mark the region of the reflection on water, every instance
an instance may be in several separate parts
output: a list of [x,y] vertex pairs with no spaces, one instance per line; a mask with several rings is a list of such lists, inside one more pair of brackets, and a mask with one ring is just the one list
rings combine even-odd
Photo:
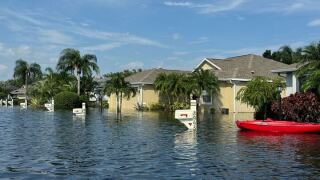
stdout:
[[186,164],[189,164],[188,167],[191,172],[191,173],[192,176],[196,175],[192,173],[192,171],[195,171],[197,167],[197,134],[196,129],[194,130],[187,130],[176,134],[175,139],[175,147],[174,145],[175,153],[177,154],[176,158],[181,160],[188,161],[188,162],[181,163],[178,161],[176,162],[177,166],[186,166]]
[[[121,119],[114,112],[102,111],[98,109],[89,109],[86,118],[74,117],[70,111],[57,111],[53,113],[33,109],[23,110],[19,108],[7,108],[1,107],[0,112],[0,178],[26,178],[30,179],[67,178],[77,179],[81,178],[110,179],[211,179],[215,178],[242,179],[281,178],[285,179],[294,178],[317,178],[320,174],[320,161],[319,157],[320,141],[320,135],[316,134],[299,135],[273,134],[246,132],[239,132],[235,125],[233,115],[225,116],[212,115],[205,112],[199,115],[196,131],[189,131],[180,123],[172,118],[172,114],[152,112],[123,112]],[[240,114],[237,118],[252,119]]]

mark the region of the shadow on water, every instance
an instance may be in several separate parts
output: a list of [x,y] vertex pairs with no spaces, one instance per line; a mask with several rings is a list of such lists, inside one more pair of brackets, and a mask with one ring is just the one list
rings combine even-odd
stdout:
[[[113,111],[90,109],[85,117],[74,117],[70,111],[58,111],[51,113],[40,110],[12,108],[0,108],[0,178],[27,178],[31,179],[40,178],[44,179],[51,178],[76,178],[147,179],[153,178],[168,179],[174,178],[181,179],[193,179],[232,178],[238,179],[282,178],[316,177],[320,176],[320,162],[318,154],[320,147],[320,135],[294,135],[266,134],[247,132],[239,132],[234,123],[235,119],[240,117],[211,115],[205,112],[198,117],[198,128],[194,131],[189,131],[168,113],[124,111],[120,119]],[[242,118],[248,118],[241,114]]]

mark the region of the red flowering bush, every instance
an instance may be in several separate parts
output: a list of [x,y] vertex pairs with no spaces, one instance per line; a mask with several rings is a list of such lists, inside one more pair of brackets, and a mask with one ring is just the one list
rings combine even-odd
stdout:
[[[319,99],[314,93],[310,92],[307,92],[303,93],[296,93],[287,97],[283,98],[281,101],[281,105],[282,119],[295,121],[306,122],[320,122],[320,103]],[[272,103],[271,110],[275,113],[279,113],[280,111],[279,107],[279,103],[275,101],[275,102]]]

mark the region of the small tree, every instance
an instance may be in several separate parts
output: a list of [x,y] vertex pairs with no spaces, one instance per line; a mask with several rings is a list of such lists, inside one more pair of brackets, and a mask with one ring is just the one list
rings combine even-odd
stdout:
[[266,119],[267,111],[267,104],[270,103],[278,98],[279,98],[279,92],[277,91],[277,87],[280,86],[284,89],[284,83],[279,79],[270,79],[263,77],[256,77],[249,82],[246,87],[241,88],[237,94],[237,95],[236,99],[253,107],[256,111],[260,111],[264,112],[264,119]]

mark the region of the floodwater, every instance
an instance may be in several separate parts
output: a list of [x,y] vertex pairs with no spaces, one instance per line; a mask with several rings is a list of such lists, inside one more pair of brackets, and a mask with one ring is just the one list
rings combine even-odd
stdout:
[[0,178],[55,179],[65,178],[78,179],[104,179],[207,179],[317,179],[320,175],[320,135],[316,134],[296,135],[288,135],[247,132],[239,132],[235,126],[232,118],[224,117],[217,118],[207,114],[199,116],[198,129],[194,131],[189,131],[181,124],[164,113],[146,112],[142,113],[132,112],[124,112],[120,120],[114,113],[95,109],[89,109],[86,118],[73,117],[71,111],[57,111],[53,113],[33,109],[21,110],[17,107],[12,108],[0,107]]

